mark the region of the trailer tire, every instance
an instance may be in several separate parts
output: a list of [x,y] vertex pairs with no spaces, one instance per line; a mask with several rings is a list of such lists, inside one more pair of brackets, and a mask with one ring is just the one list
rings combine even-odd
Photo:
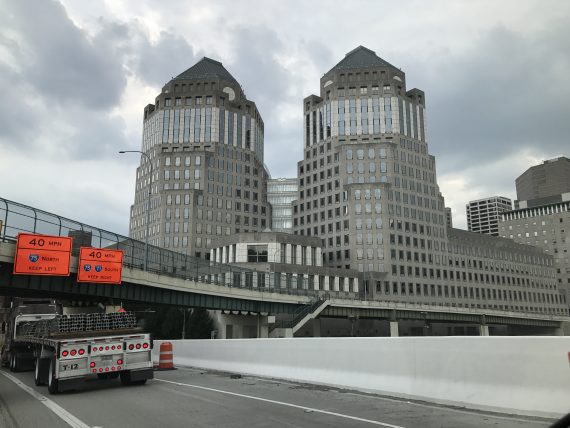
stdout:
[[126,370],[127,371],[121,371],[120,374],[120,378],[121,384],[127,386],[132,384],[130,371]]
[[36,360],[36,364],[34,377],[34,381],[36,386],[45,386],[48,379],[49,369],[49,365],[51,362],[49,358],[42,358],[38,356]]
[[59,391],[58,379],[55,378],[56,366],[56,359],[54,355],[50,360],[48,375],[48,392],[51,394],[57,394]]
[[20,370],[20,365],[18,353],[15,352],[11,354],[11,358],[10,369],[12,372],[19,372]]

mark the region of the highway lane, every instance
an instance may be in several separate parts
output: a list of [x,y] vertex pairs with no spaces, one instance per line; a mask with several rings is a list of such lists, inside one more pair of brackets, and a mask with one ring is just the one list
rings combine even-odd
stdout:
[[[396,428],[517,427],[547,427],[551,421],[477,412],[388,398],[339,389],[244,376],[236,378],[227,373],[222,373],[181,368],[173,371],[155,372],[156,379],[148,382],[146,386],[123,387],[118,380],[86,382],[84,387],[76,391],[49,396],[45,387],[34,387],[32,373],[10,373],[4,370],[0,374],[0,427],[105,427],[213,427],[348,427],[380,426]],[[46,400],[38,400],[12,381],[19,380],[29,390],[42,394],[55,406],[46,407]],[[5,377],[7,372],[12,378]]]

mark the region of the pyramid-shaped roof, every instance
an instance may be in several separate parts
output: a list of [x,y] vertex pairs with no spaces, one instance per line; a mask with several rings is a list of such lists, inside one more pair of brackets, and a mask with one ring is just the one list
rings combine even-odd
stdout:
[[385,66],[396,68],[392,65],[378,56],[377,56],[375,52],[363,46],[358,46],[358,47],[346,54],[344,59],[343,59],[331,69],[331,71],[337,69],[348,69],[363,68]]
[[194,65],[176,77],[176,79],[190,79],[215,78],[222,78],[239,84],[236,80],[224,67],[221,62],[216,61],[210,58],[204,57]]

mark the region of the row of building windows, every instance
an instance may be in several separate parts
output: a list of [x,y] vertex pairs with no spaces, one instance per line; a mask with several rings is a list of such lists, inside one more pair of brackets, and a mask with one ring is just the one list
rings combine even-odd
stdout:
[[[392,275],[408,276],[412,276],[428,278],[433,278],[445,280],[468,281],[477,281],[491,284],[504,285],[515,285],[535,288],[535,282],[526,276],[522,278],[499,275],[468,272],[434,268],[428,268],[417,266],[402,265],[392,264]],[[555,288],[554,284],[549,284],[546,288]],[[535,273],[535,275],[540,275],[540,273]]]
[[250,115],[227,111],[223,108],[211,107],[204,108],[186,108],[161,110],[162,113],[157,112],[145,120],[143,132],[143,151],[147,151],[160,144],[198,143],[219,142],[251,151],[253,144],[258,157],[263,157],[263,124]]
[[[326,102],[305,115],[305,124],[306,132],[305,139],[307,147],[320,141],[332,137],[331,124],[333,124],[339,135],[363,135],[398,132],[413,138],[421,139],[423,134],[423,109],[416,104],[399,97],[344,98],[344,91],[339,91],[339,97],[338,102]],[[336,103],[336,116],[337,120],[333,121],[331,111]],[[308,104],[310,110],[311,104]]]
[[[551,304],[556,304],[560,305],[566,302],[563,295],[545,293],[529,292],[517,290],[504,290],[483,288],[468,286],[450,286],[444,285],[403,283],[384,281],[383,287],[381,281],[376,281],[376,291],[380,294],[387,296],[393,295],[427,297],[439,297],[461,299],[484,300],[501,300],[506,303],[511,302],[521,302]],[[559,311],[563,308],[546,308],[551,311]]]

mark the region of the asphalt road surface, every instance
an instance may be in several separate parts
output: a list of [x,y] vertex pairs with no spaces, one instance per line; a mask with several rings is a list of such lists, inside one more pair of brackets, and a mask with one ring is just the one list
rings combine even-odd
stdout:
[[119,380],[89,381],[79,390],[49,396],[46,387],[36,387],[33,382],[33,372],[11,373],[3,368],[0,372],[0,428],[50,427],[55,428],[118,427],[122,428],[167,427],[357,427],[425,428],[492,427],[511,428],[548,427],[553,421],[542,419],[479,412],[365,394],[353,391],[244,376],[239,378],[226,373],[180,368],[173,371],[155,372],[155,379],[142,386],[122,387]]

